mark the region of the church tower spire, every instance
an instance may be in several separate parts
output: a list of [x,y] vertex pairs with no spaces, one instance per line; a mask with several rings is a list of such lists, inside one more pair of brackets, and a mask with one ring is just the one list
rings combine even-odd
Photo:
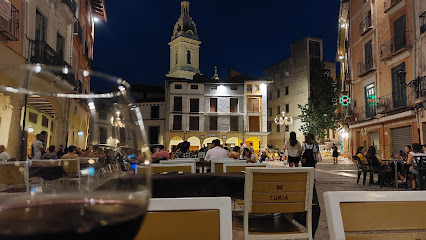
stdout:
[[195,23],[190,16],[190,3],[187,1],[181,1],[181,14],[174,27],[173,34],[171,38],[171,42],[169,43],[170,49],[170,68],[168,77],[192,79],[196,73],[200,73],[199,66],[199,49],[200,43],[197,28]]

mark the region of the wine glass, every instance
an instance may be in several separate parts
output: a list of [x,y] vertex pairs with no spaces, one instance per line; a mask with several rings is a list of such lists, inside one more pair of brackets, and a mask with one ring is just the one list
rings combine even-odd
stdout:
[[[8,149],[12,159],[1,165],[0,168],[10,167],[10,179],[17,179],[13,186],[23,186],[24,192],[0,194],[0,239],[133,239],[139,230],[148,206],[151,191],[150,154],[140,109],[132,100],[130,84],[123,79],[106,74],[82,70],[75,70],[67,66],[49,66],[34,63],[34,65],[0,66],[0,98],[10,102],[11,108],[5,110],[3,125],[10,118]],[[54,154],[59,155],[60,161],[39,158],[51,158]],[[95,88],[89,89],[90,81],[94,83]],[[61,152],[59,145],[69,152]],[[54,150],[48,149],[52,144]]]

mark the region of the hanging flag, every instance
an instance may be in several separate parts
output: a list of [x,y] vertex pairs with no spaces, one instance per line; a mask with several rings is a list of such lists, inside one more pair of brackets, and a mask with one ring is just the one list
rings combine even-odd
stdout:
[[3,18],[8,21],[11,20],[11,4],[9,0],[0,0],[0,17]]

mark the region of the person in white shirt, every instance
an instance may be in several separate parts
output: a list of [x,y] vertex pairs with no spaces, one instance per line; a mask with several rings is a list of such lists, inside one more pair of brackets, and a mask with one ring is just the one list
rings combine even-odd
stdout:
[[241,142],[240,145],[241,146],[240,149],[240,159],[243,159],[244,158],[243,153],[245,148],[247,148],[247,145],[245,143]]
[[9,154],[6,152],[5,151],[5,147],[4,145],[0,145],[0,160],[6,161],[10,159],[11,158]]
[[220,140],[218,139],[216,139],[212,141],[213,148],[209,150],[208,150],[205,156],[205,161],[209,161],[213,158],[228,158],[228,151],[220,147]]
[[36,140],[33,142],[32,147],[34,151],[34,154],[33,159],[40,159],[41,157],[41,151],[43,148],[42,138],[43,137],[39,134],[36,135]]

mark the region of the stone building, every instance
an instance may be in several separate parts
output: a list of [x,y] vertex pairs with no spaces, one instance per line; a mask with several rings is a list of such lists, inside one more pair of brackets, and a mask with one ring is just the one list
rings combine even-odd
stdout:
[[[295,131],[298,140],[302,142],[304,141],[303,133],[299,130],[302,124],[298,117],[301,113],[298,104],[303,105],[307,103],[310,92],[310,70],[313,61],[319,60],[323,60],[323,44],[321,39],[306,37],[291,44],[291,56],[265,69],[265,75],[267,80],[274,81],[268,87],[268,132],[270,132],[268,139],[268,144],[281,149],[283,145],[283,139],[288,139],[291,131]],[[287,116],[294,118],[294,122],[289,126],[282,126],[275,124],[274,120],[275,116],[280,115],[284,110]],[[329,71],[331,78],[336,79],[336,64],[331,62],[325,62],[325,68]],[[336,139],[336,134],[331,130],[327,139]]]

